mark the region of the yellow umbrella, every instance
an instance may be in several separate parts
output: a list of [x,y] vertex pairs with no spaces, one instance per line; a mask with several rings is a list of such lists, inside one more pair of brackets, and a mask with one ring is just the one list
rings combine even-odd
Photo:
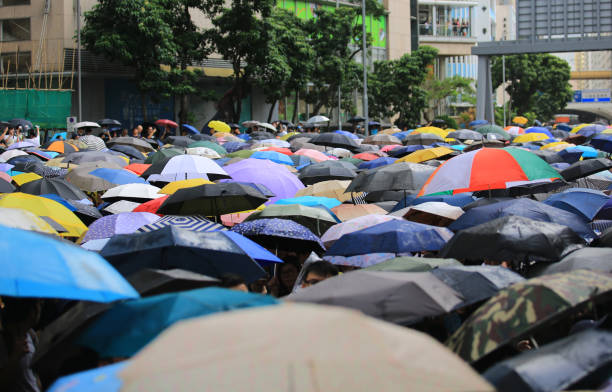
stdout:
[[454,152],[454,150],[444,147],[435,147],[437,148],[424,149],[415,151],[395,161],[394,163],[405,162],[419,163],[444,156],[450,154]]
[[560,141],[562,142],[555,142],[549,143],[545,145],[540,148],[542,150],[547,150],[560,151],[566,148],[575,146],[576,145],[570,143],[564,142]]
[[523,143],[536,141],[545,140],[550,138],[551,137],[543,133],[525,133],[527,134],[522,134],[516,137],[513,141],[513,143]]
[[23,209],[28,211],[40,217],[49,217],[65,228],[68,231],[60,235],[67,237],[80,237],[88,229],[78,217],[63,205],[53,200],[46,198],[18,192],[13,193],[0,195],[0,207]]
[[234,135],[230,133],[216,132],[218,133],[213,134],[212,136],[218,139],[223,139],[226,141],[237,141],[241,142],[245,141],[241,139]]
[[512,122],[517,124],[525,126],[527,124],[528,120],[528,119],[522,116],[515,116],[512,120]]
[[608,128],[606,129],[600,133],[604,134],[612,134],[612,128]]
[[569,132],[572,133],[576,133],[581,129],[587,126],[592,125],[593,124],[588,123],[584,123],[576,126]]
[[48,222],[34,214],[26,210],[15,208],[6,208],[0,207],[0,224],[6,226],[26,230],[48,234],[59,235],[59,234]]
[[182,180],[171,182],[166,185],[157,192],[157,193],[170,195],[173,194],[180,189],[193,187],[202,185],[207,184],[213,184],[213,182],[200,178],[190,179]]
[[415,129],[411,134],[420,134],[424,133],[429,134],[434,134],[439,136],[445,139],[450,132],[447,130],[439,128],[439,127],[430,126],[428,127],[423,127]]
[[41,176],[35,173],[22,173],[14,176],[12,179],[16,184],[20,186],[26,183],[37,180],[42,178]]
[[60,158],[55,158],[51,159],[45,163],[46,166],[53,167],[67,168],[70,169],[75,168],[79,166],[78,164],[66,162],[62,162],[64,158],[65,157],[58,157]]
[[[351,201],[352,199],[350,193],[344,193],[351,181],[329,180],[327,181],[322,181],[306,187],[298,191],[295,195],[295,197],[306,196],[325,197],[338,199],[340,202]],[[362,195],[362,192],[358,193],[352,195],[357,196]]]
[[231,132],[231,129],[229,125],[224,122],[214,120],[216,121],[211,121],[208,123],[208,127],[218,132],[229,133]]
[[291,137],[292,136],[300,134],[299,132],[290,132],[280,137],[280,140],[284,140],[285,141]]

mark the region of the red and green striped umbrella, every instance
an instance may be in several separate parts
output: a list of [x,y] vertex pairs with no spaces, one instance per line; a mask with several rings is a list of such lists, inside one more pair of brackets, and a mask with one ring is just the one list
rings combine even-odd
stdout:
[[508,188],[531,183],[551,181],[560,177],[557,171],[536,155],[526,150],[515,148],[484,148],[457,156],[447,161],[433,172],[420,191],[419,196],[435,194],[454,194],[466,192]]

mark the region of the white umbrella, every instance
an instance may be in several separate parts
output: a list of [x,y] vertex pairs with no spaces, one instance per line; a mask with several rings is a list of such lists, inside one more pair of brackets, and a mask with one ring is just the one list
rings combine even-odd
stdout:
[[96,128],[100,128],[100,126],[98,123],[94,122],[84,121],[85,122],[80,122],[75,124],[74,127],[75,129],[89,127]]
[[102,195],[102,199],[110,199],[114,198],[127,199],[146,199],[150,200],[166,196],[158,193],[159,188],[149,184],[137,183],[131,183],[117,186],[108,190]]
[[214,179],[227,178],[231,178],[224,169],[211,159],[197,155],[179,155],[173,157],[168,161],[159,175],[153,175],[148,178],[149,181],[162,181],[169,182],[194,178]]
[[328,152],[330,153],[330,154],[339,158],[348,158],[352,156],[353,155],[349,150],[341,148],[335,148]]
[[248,120],[250,121],[245,121],[241,124],[245,127],[249,127],[258,126],[260,123],[258,121],[252,120]]
[[262,122],[260,123],[258,123],[257,126],[269,129],[275,132],[277,131],[276,127],[268,123]]
[[5,162],[17,156],[28,155],[27,153],[21,150],[9,150],[1,154],[0,155],[0,162]]
[[187,148],[186,150],[186,154],[191,155],[197,155],[213,159],[217,159],[221,157],[218,152],[209,148],[203,147],[195,147],[191,148]]
[[330,119],[324,116],[320,115],[318,115],[311,117],[307,122],[312,124],[315,123],[320,123],[329,122],[330,120]]
[[126,200],[120,200],[108,206],[103,210],[111,214],[117,214],[131,212],[141,204]]

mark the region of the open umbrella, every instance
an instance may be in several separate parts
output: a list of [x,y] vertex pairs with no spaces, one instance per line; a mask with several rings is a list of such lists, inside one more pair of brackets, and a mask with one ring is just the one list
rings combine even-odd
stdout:
[[132,212],[138,212],[133,210],[141,204],[136,202],[125,200],[120,200],[114,202],[110,204],[106,203],[100,206],[103,212],[107,214],[118,214]]
[[91,174],[90,173],[96,169],[96,167],[88,166],[74,168],[64,177],[66,181],[72,184],[82,190],[88,192],[94,192],[105,191],[114,187],[117,185],[102,178]]
[[259,219],[265,219],[276,218],[292,220],[306,227],[319,237],[330,228],[337,223],[331,213],[321,208],[310,207],[298,204],[284,205],[273,204],[260,211],[256,211],[249,215],[244,221],[251,221]]
[[130,183],[128,184],[120,185],[108,190],[101,196],[105,201],[112,202],[121,200],[138,202],[142,202],[163,197],[164,195],[158,193],[160,188],[147,184],[139,183]]
[[57,240],[51,237],[27,231],[1,226],[0,231],[0,263],[3,273],[0,282],[0,294],[4,296],[56,298],[102,302],[111,302],[118,299],[137,298],[138,294],[103,258],[93,252],[89,252],[71,244]]
[[106,162],[114,164],[123,167],[127,165],[128,161],[118,156],[103,152],[99,151],[86,151],[82,152],[80,151],[78,152],[70,153],[66,155],[62,162],[67,163],[73,163],[78,165],[82,165],[84,163],[89,163]]
[[181,129],[187,131],[188,133],[193,135],[198,134],[200,133],[198,129],[188,124],[182,124],[181,127]]
[[20,191],[33,195],[54,194],[58,195],[62,198],[68,200],[83,200],[89,198],[79,188],[63,179],[51,178],[42,178],[24,184],[20,187]]
[[111,147],[110,152],[115,151],[121,153],[125,155],[131,159],[142,160],[143,162],[146,158],[138,149],[134,147],[129,145],[119,144],[115,144]]
[[496,125],[487,124],[476,128],[473,130],[475,131],[482,134],[482,135],[493,134],[497,135],[500,140],[511,140],[512,136],[509,134],[502,128]]
[[[170,158],[164,166],[159,175],[152,175],[148,177],[149,181],[157,181],[170,182],[193,178],[215,179],[228,178],[230,177],[227,172],[211,159],[202,156],[188,155],[180,155]],[[153,168],[150,168],[144,175]]]
[[0,225],[3,226],[42,233],[46,234],[59,235],[59,234],[48,221],[36,215],[29,211],[17,208],[8,208],[0,207]]
[[98,219],[91,224],[88,231],[83,238],[82,242],[85,242],[98,239],[109,238],[119,234],[130,234],[135,232],[141,226],[157,221],[160,218],[154,214],[146,212],[127,212],[106,216]]
[[118,303],[89,325],[77,339],[75,343],[95,350],[102,358],[119,357],[130,357],[154,339],[167,328],[179,321],[195,317],[210,315],[215,313],[261,306],[277,305],[279,301],[272,297],[218,288],[204,288],[194,290],[171,293]]
[[595,159],[591,159],[578,161],[572,164],[568,167],[560,172],[561,175],[565,180],[570,181],[575,180],[582,177],[586,177],[592,174],[611,169],[612,167],[612,160],[604,158],[597,158]]
[[375,191],[400,190],[411,192],[415,192],[420,189],[435,170],[433,167],[414,163],[397,163],[390,165],[373,169],[359,173],[353,180],[346,190],[346,192],[357,192],[362,191],[371,192]]
[[375,204],[342,204],[332,208],[332,210],[341,221],[344,222],[358,217],[363,216],[374,214],[385,214],[388,212]]
[[170,195],[181,189],[193,187],[206,184],[213,184],[213,182],[200,178],[196,178],[192,179],[182,180],[171,182],[166,185],[159,190],[159,193],[164,194]]
[[[355,271],[327,279],[313,287],[304,289],[290,295],[285,299],[296,302],[306,302],[347,307],[362,311],[364,314],[397,324],[406,325],[415,323],[426,317],[438,316],[447,313],[460,304],[462,300],[461,296],[437,278],[428,273],[401,273],[374,271]],[[410,301],[405,300],[410,297]]]
[[558,224],[534,220],[520,216],[511,215],[492,220],[457,232],[440,252],[441,257],[450,257],[465,260],[481,261],[485,259],[489,260],[513,262],[518,265],[522,262],[535,261],[557,261],[569,253],[584,246],[584,240],[568,227]]
[[101,151],[107,148],[105,142],[100,137],[93,135],[84,135],[80,137],[79,136],[79,141],[87,145],[89,150],[96,151]]
[[374,214],[357,217],[335,225],[328,229],[321,237],[321,241],[328,247],[330,246],[344,235],[357,231],[385,222],[392,220],[401,220],[401,218],[390,215]]
[[279,152],[271,151],[256,151],[249,157],[255,159],[260,159],[269,160],[276,163],[289,165],[293,165],[293,161],[285,154]]
[[461,263],[454,259],[427,258],[419,257],[405,257],[396,257],[368,267],[363,270],[372,271],[404,272],[426,272],[441,267],[447,267],[462,266]]
[[149,154],[146,159],[144,163],[147,164],[155,164],[161,161],[167,162],[170,158],[182,154],[182,150],[175,148],[164,148],[157,151]]
[[559,193],[553,194],[543,202],[547,204],[573,213],[581,217],[587,221],[592,221],[599,211],[610,199],[607,195],[600,191],[583,188],[571,188]]
[[154,124],[158,125],[173,128],[177,128],[178,126],[179,125],[175,122],[171,120],[165,119],[160,119],[154,122],[156,123]]
[[609,262],[612,260],[612,248],[602,248],[584,247],[586,248],[579,249],[566,256],[558,262],[551,264],[542,270],[538,275],[542,275],[573,271],[575,270],[582,269],[612,273],[612,263]]
[[307,187],[296,192],[295,197],[306,196],[322,197],[333,198],[343,202],[351,200],[351,195],[344,192],[350,183],[350,181],[328,180],[330,181],[323,181],[307,186]]
[[430,145],[437,142],[444,142],[444,139],[440,136],[435,134],[425,133],[421,133],[417,134],[411,134],[407,136],[402,140],[405,145]]
[[65,141],[54,141],[52,142],[47,143],[42,147],[45,149],[49,151],[53,151],[65,154],[78,151],[80,150],[75,146]]
[[189,216],[167,215],[165,217],[159,218],[151,223],[142,226],[138,228],[137,232],[148,232],[160,229],[169,226],[173,226],[184,229],[201,232],[216,231],[223,231],[227,230],[224,226],[207,219],[203,216],[195,215]]
[[403,162],[407,162],[418,163],[428,161],[450,155],[454,153],[454,150],[446,147],[435,147],[433,148],[419,149],[395,161],[396,164]]
[[477,309],[447,341],[447,346],[465,360],[471,363],[475,362],[506,344],[512,341],[526,336],[537,328],[559,316],[588,301],[593,301],[600,297],[612,292],[612,276],[597,272],[582,270],[567,272],[533,278],[510,286],[502,290]]
[[83,128],[100,128],[100,126],[98,123],[90,121],[83,121],[75,124],[72,126],[76,129]]
[[329,122],[330,120],[330,119],[322,115],[315,115],[307,120],[308,123],[322,123]]
[[396,137],[391,135],[385,134],[377,134],[369,136],[363,140],[363,144],[381,145],[379,146],[390,145],[401,145],[402,141]]
[[345,135],[333,132],[328,132],[319,134],[310,139],[310,143],[323,146],[344,148],[346,149],[353,150],[359,146],[353,139]]
[[460,207],[452,206],[446,203],[433,201],[418,204],[399,210],[393,212],[394,215],[401,216],[405,219],[415,222],[436,226],[446,227],[447,226],[458,218],[463,215],[464,211]]
[[306,185],[311,185],[322,181],[333,180],[351,180],[357,175],[354,171],[344,166],[341,162],[335,161],[325,161],[309,165],[301,170],[298,178]]
[[253,221],[240,223],[233,226],[231,230],[241,234],[249,238],[268,249],[281,249],[294,251],[314,251],[319,253],[326,250],[318,237],[305,227],[293,221],[284,219],[272,218],[274,219],[260,219]]
[[496,386],[499,392],[522,391],[536,392],[547,391],[573,390],[572,384],[581,381],[578,389],[585,390],[595,390],[600,386],[601,378],[597,377],[590,382],[584,379],[609,365],[612,360],[612,335],[609,331],[587,330],[569,336],[560,340],[498,363],[487,370],[483,375],[486,379]]
[[107,143],[110,146],[121,145],[125,145],[130,146],[135,148],[141,152],[151,152],[155,149],[144,139],[136,138],[134,137],[124,136],[123,137],[119,137],[113,139]]
[[299,204],[312,207],[321,206],[331,209],[341,204],[337,199],[329,198],[325,197],[303,196],[297,197],[277,200],[274,204]]
[[130,171],[122,169],[101,168],[97,168],[89,172],[89,175],[98,177],[113,184],[122,185],[136,183],[146,184],[145,180]]

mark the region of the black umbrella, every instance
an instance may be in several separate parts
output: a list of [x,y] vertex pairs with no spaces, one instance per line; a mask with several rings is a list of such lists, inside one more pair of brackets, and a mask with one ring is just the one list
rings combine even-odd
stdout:
[[328,132],[319,134],[310,139],[310,143],[323,146],[343,148],[353,150],[360,146],[351,138],[343,134],[332,132]]
[[515,199],[511,197],[495,197],[487,198],[489,197],[484,197],[479,199],[478,199],[473,202],[461,207],[466,212],[471,209],[477,207],[493,204],[504,201],[513,200]]
[[232,273],[243,277],[248,283],[265,276],[264,270],[242,249],[238,245],[222,232],[198,232],[170,225],[160,229],[149,232],[114,236],[99,253],[120,271],[124,276],[128,276],[144,268],[167,269],[182,269],[214,277],[219,277],[225,274]]
[[5,181],[4,179],[0,178],[0,193],[9,193],[14,192],[16,188],[9,182]]
[[113,151],[119,152],[131,158],[143,160],[147,159],[146,158],[138,149],[132,146],[116,144],[111,147],[110,150]]
[[24,131],[26,131],[33,128],[33,126],[31,122],[27,120],[23,119],[13,119],[9,121],[9,126],[17,128],[17,127],[21,126]]
[[416,273],[403,273],[361,270],[347,273],[329,279],[285,297],[289,301],[314,303],[347,307],[359,310],[367,315],[385,320],[393,323],[405,325],[413,324],[427,317],[439,316],[451,311],[462,302],[461,296],[437,278],[428,272]]
[[580,178],[588,176],[592,174],[611,169],[612,167],[612,160],[605,158],[597,158],[595,159],[591,159],[579,161],[574,163],[565,169],[560,172],[565,180],[570,181]]
[[289,142],[290,142],[294,140],[294,139],[301,138],[311,139],[316,136],[320,134],[317,133],[300,133],[293,135],[286,140]]
[[250,133],[250,135],[251,139],[255,140],[259,140],[274,139],[275,137],[275,135],[269,132],[263,131],[257,131]]
[[403,141],[405,145],[430,145],[437,142],[444,142],[443,138],[435,134],[421,133],[417,134],[412,134],[407,136]]
[[568,227],[553,223],[538,221],[519,216],[506,216],[489,221],[467,229],[461,230],[452,237],[440,251],[440,257],[474,261],[491,260],[500,262],[505,261],[512,262],[518,265],[522,262],[537,261],[552,262],[560,259],[572,251],[584,246],[584,240]]
[[430,166],[415,163],[401,162],[379,167],[362,172],[355,178],[347,188],[345,192],[357,192],[364,191],[368,192],[379,191],[398,191],[413,192],[420,189],[435,170],[435,168]]
[[357,123],[362,122],[366,120],[364,117],[358,116],[354,116],[347,120],[347,122],[352,123]]
[[45,178],[49,178],[62,177],[68,173],[67,170],[56,167],[52,167],[44,165],[39,159],[30,155],[25,156],[17,156],[7,161],[14,166],[13,170],[24,172],[30,172],[35,173]]
[[[368,203],[388,202],[390,201],[397,202],[406,198],[407,193],[403,191],[372,191],[374,192],[369,192],[365,195],[364,200]],[[394,204],[389,208],[393,209]]]
[[334,161],[327,161],[307,166],[300,171],[299,178],[305,185],[311,185],[322,181],[331,180],[351,180],[357,175],[356,172],[346,167],[341,163],[336,161],[335,165],[331,163],[326,163]]
[[481,140],[485,137],[480,133],[472,130],[466,129],[460,129],[455,131],[451,132],[447,135],[447,138],[452,138],[460,140]]
[[127,277],[128,282],[137,290],[142,297],[202,288],[220,284],[219,279],[185,270],[179,269],[163,270],[146,268],[139,271]]
[[544,160],[549,164],[554,163],[560,163],[565,162],[561,156],[555,152],[550,151],[546,150],[530,150],[530,152],[531,152]]
[[216,216],[240,211],[251,210],[256,208],[269,199],[253,187],[246,185],[235,183],[222,183],[220,184],[208,184],[192,187],[180,189],[166,199],[157,212],[162,214],[181,215],[193,215]]
[[493,148],[502,148],[506,145],[502,142],[497,140],[486,140],[484,141],[478,141],[471,144],[464,148],[463,152],[468,152],[472,151],[486,147]]
[[463,296],[464,300],[461,306],[467,306],[487,299],[494,295],[500,290],[506,287],[524,280],[520,275],[507,268],[499,266],[450,266],[432,269],[431,273]]
[[123,125],[118,121],[113,119],[104,119],[97,121],[97,123],[102,126],[119,126]]
[[555,138],[562,139],[566,138],[571,135],[570,134],[569,132],[559,129],[553,129],[549,131]]
[[191,138],[187,136],[170,136],[165,138],[163,141],[166,144],[171,144],[175,146],[182,147],[186,147],[192,143],[194,143],[194,139]]
[[587,329],[557,341],[534,350],[527,351],[517,356],[498,363],[486,371],[483,376],[501,392],[528,391],[536,392],[568,390],[596,390],[609,378],[612,361],[612,333],[608,331]]
[[101,212],[97,208],[92,205],[80,203],[80,202],[72,200],[68,200],[66,201],[76,209],[73,213],[87,226],[94,222],[96,220],[102,217]]
[[612,273],[612,248],[604,248],[588,247],[586,248],[579,249],[571,253],[558,262],[550,265],[541,271],[538,275],[551,274],[561,272],[565,272],[580,269],[585,269]]
[[79,188],[68,182],[62,179],[52,178],[43,178],[23,184],[20,188],[22,192],[34,195],[55,194],[66,200],[80,200],[87,199],[87,195],[80,190]]
[[211,135],[203,134],[202,133],[198,134],[190,135],[189,137],[195,141],[208,141],[217,142],[216,138],[215,138]]

